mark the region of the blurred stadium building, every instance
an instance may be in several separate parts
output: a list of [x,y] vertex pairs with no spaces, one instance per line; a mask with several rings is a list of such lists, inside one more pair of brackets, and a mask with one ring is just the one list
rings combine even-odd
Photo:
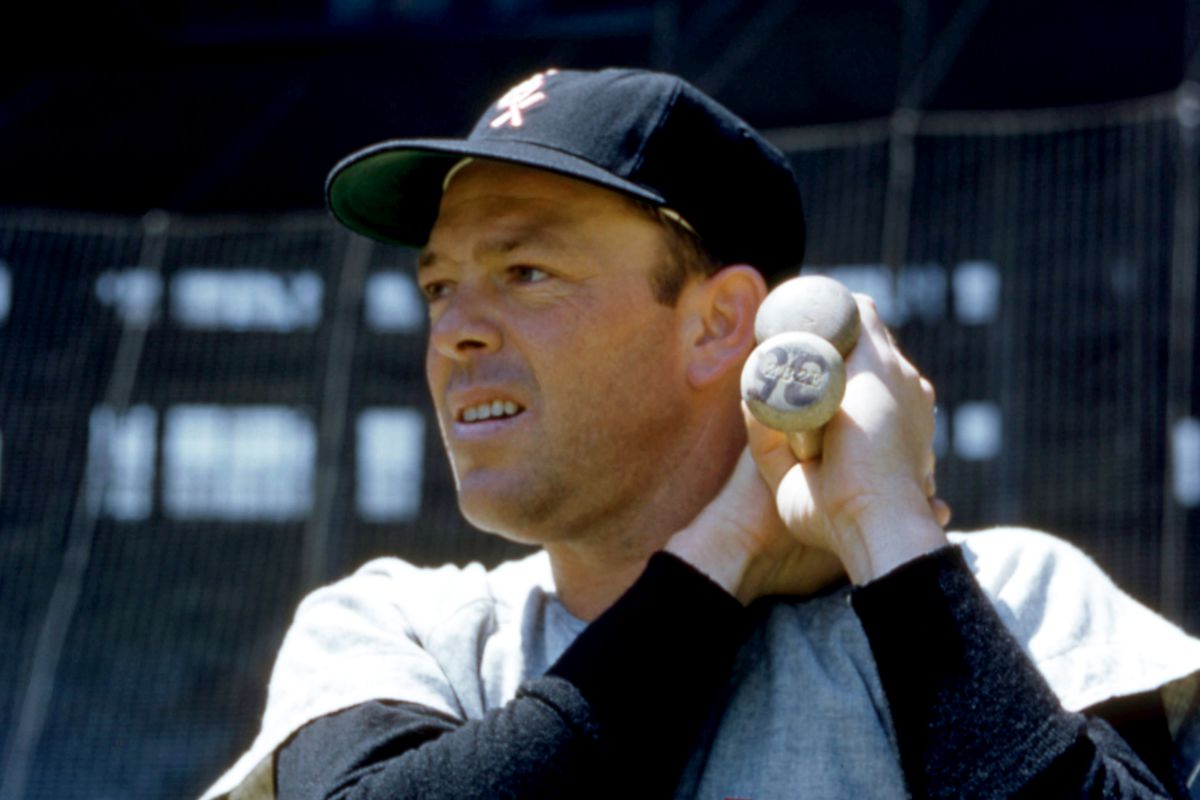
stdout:
[[998,2],[563,2],[559,0],[367,0],[126,3],[24,11],[0,79],[0,646],[0,798],[177,798],[197,795],[248,743],[258,724],[272,657],[302,594],[377,555],[396,554],[420,563],[494,561],[521,552],[462,523],[423,383],[424,315],[407,252],[347,234],[319,209],[324,172],[349,150],[386,137],[460,134],[486,100],[538,67],[628,64],[677,70],[760,127],[794,160],[810,211],[808,270],[830,273],[874,295],[908,351],[939,387],[939,488],[955,509],[957,529],[1012,522],[1050,529],[1083,546],[1133,595],[1200,633],[1200,468],[1196,304],[1200,254],[1200,69],[1194,59],[1200,2],[1133,4]]

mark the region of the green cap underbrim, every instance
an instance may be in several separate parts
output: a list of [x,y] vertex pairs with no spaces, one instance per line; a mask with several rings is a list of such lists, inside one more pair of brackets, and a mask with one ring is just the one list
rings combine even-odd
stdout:
[[463,156],[417,150],[392,150],[376,153],[340,167],[330,178],[327,187],[327,202],[333,215],[350,229],[373,238],[414,247],[423,246],[435,221],[446,172]]

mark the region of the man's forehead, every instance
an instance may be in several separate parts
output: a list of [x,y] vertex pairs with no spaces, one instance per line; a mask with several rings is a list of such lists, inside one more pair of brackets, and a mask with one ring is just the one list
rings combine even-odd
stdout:
[[[487,241],[487,249],[501,251],[525,244],[553,247],[565,246],[564,238],[572,229],[629,219],[647,220],[648,216],[634,200],[620,193],[549,171],[496,161],[473,160],[457,168],[448,180],[439,205],[438,215],[427,243],[418,260],[418,267],[427,266],[436,261],[438,248],[468,232]],[[477,229],[485,222],[490,231],[485,235]]]
[[586,214],[574,214],[568,209],[552,206],[528,206],[515,202],[498,202],[489,198],[488,202],[452,208],[440,216],[417,260],[418,271],[469,257],[498,256],[518,252],[539,257],[552,257],[573,252],[587,235]]
[[484,159],[465,159],[454,166],[447,175],[440,204],[441,210],[463,200],[489,196],[530,201],[547,200],[566,212],[576,206],[608,206],[625,209],[636,207],[636,201],[624,194],[583,180],[552,171],[518,164]]
[[[471,249],[475,255],[501,255],[524,249],[536,248],[540,253],[549,254],[570,250],[569,242],[555,232],[553,225],[535,222],[524,223],[511,219],[504,224],[475,238]],[[431,268],[450,258],[451,250],[446,246],[457,241],[462,231],[454,229],[447,230],[443,228],[440,236],[436,226],[429,242],[418,254],[417,263],[418,271]]]

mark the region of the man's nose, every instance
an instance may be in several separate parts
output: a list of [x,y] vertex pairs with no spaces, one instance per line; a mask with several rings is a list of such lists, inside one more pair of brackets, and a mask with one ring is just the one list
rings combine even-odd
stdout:
[[503,340],[499,326],[495,323],[495,308],[482,291],[461,287],[444,300],[444,306],[430,325],[430,344],[435,351],[444,357],[458,361],[466,361],[474,357],[499,349]]

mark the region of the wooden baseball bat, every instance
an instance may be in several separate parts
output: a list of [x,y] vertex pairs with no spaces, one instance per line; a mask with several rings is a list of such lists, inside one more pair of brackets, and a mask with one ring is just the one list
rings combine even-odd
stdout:
[[785,282],[771,292],[760,307],[756,317],[755,332],[758,345],[747,361],[741,376],[742,396],[754,416],[768,427],[788,433],[789,444],[800,461],[818,458],[821,452],[822,428],[837,411],[845,391],[846,377],[844,360],[857,342],[861,326],[856,301],[847,288],[835,280],[821,276],[803,276]]

